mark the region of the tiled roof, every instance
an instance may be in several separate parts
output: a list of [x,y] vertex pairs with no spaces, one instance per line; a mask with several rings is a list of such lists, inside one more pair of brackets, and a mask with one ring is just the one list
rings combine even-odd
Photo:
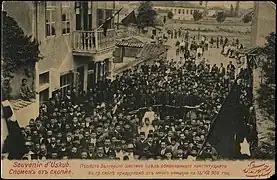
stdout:
[[144,43],[138,42],[132,42],[118,41],[117,43],[116,41],[116,46],[120,46],[131,47],[142,48],[144,45]]

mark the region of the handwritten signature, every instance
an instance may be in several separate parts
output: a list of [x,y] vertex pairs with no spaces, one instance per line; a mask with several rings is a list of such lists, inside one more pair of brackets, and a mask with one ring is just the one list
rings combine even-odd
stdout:
[[269,176],[272,171],[272,166],[270,165],[268,165],[264,163],[260,164],[258,164],[254,161],[251,161],[247,168],[243,169],[243,171],[246,175],[248,177],[265,177]]

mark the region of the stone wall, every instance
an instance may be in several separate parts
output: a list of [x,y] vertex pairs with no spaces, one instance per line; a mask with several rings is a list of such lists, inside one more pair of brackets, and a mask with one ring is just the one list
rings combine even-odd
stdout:
[[265,43],[266,42],[265,37],[269,35],[269,33],[274,32],[276,32],[276,4],[275,7],[270,2],[266,1],[258,1],[260,2],[255,2],[254,10],[256,15],[256,19],[255,17],[252,24],[251,32],[252,30],[251,37],[251,44],[254,46],[263,46]]

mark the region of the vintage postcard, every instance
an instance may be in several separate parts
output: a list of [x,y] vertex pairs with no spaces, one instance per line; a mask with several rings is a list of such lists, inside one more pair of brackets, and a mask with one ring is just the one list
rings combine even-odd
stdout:
[[77,179],[126,179],[130,178],[141,179],[169,178],[184,179],[200,178],[205,179],[262,179],[272,177],[275,173],[275,54],[276,6],[273,1],[5,1],[2,3],[1,70],[1,177],[7,179]]

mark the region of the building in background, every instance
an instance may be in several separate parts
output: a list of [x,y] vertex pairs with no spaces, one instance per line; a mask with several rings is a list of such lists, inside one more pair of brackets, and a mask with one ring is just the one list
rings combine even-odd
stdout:
[[224,8],[220,7],[211,7],[209,8],[208,9],[207,16],[212,17],[212,16],[216,16],[219,12],[223,12],[226,10]]
[[[23,30],[26,35],[31,35],[39,41],[40,45],[40,53],[44,58],[36,64],[36,77],[37,81],[36,85],[37,97],[36,101],[41,103],[52,97],[53,92],[60,90],[62,94],[75,87],[77,92],[87,91],[87,89],[94,86],[96,82],[112,76],[112,67],[113,52],[115,48],[115,41],[114,18],[108,25],[108,29],[105,37],[103,32],[103,28],[98,28],[105,20],[113,15],[114,11],[114,2],[86,1],[21,1],[4,1],[3,8],[9,16],[13,18]],[[21,81],[16,83],[21,85]]]
[[265,37],[269,35],[272,32],[276,32],[276,5],[274,2],[270,1],[255,1],[254,8],[254,13],[255,15],[252,21],[251,34],[251,45],[254,46],[262,46],[264,45],[266,41]]
[[178,3],[170,1],[153,1],[153,8],[158,11],[160,10],[164,10],[171,11],[173,14],[173,19],[178,20],[192,20],[193,18],[193,14],[195,11],[204,12],[205,8],[205,7],[199,5],[181,1],[178,1]]

